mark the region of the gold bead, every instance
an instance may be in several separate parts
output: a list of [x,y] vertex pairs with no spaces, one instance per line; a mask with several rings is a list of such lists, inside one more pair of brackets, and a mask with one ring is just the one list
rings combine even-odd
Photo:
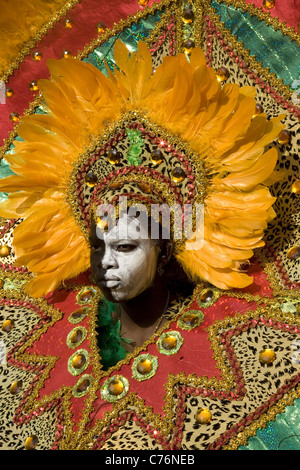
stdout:
[[263,0],[263,7],[268,10],[271,10],[275,5],[275,0]]
[[72,58],[73,56],[70,50],[64,50],[62,54],[62,57],[65,58]]
[[261,104],[257,103],[255,109],[255,111],[253,117],[257,116],[258,115],[263,113],[263,108]]
[[36,447],[38,443],[38,439],[37,436],[33,435],[33,436],[28,437],[25,442],[25,450],[32,450]]
[[267,349],[262,350],[259,355],[259,359],[262,364],[269,364],[273,362],[275,360],[276,356],[274,350],[270,349],[267,348]]
[[64,27],[67,29],[71,29],[73,27],[74,23],[72,19],[70,18],[66,18],[64,21]]
[[15,112],[12,112],[9,117],[10,119],[14,124],[19,123],[20,119],[20,117],[19,113]]
[[5,92],[7,98],[11,98],[14,94],[14,90],[11,88],[7,88],[6,90],[6,94]]
[[10,247],[6,245],[1,245],[0,248],[0,257],[5,257],[10,255],[11,251],[11,247]]
[[39,87],[38,86],[37,81],[32,81],[31,83],[30,81],[29,87],[31,91],[35,92],[39,91]]
[[194,18],[194,13],[192,8],[186,7],[188,8],[184,8],[183,12],[182,19],[184,23],[189,24],[193,22]]
[[184,171],[181,167],[175,167],[172,171],[171,176],[172,180],[176,183],[181,183],[184,179],[186,176],[185,172]]
[[300,246],[295,246],[291,248],[287,251],[287,257],[294,260],[298,259],[300,255]]
[[137,370],[140,374],[144,375],[148,374],[152,371],[153,365],[152,367],[152,362],[148,359],[141,359],[137,364]]
[[149,1],[150,0],[138,0],[139,5],[144,7],[147,6],[147,5]]
[[75,354],[72,359],[72,366],[76,369],[81,369],[86,363],[86,357],[82,354]]
[[195,417],[196,421],[200,424],[207,424],[211,421],[212,415],[209,409],[203,408],[201,408],[196,412]]
[[115,165],[121,162],[122,154],[114,148],[111,148],[108,153],[108,160],[111,164]]
[[114,379],[112,379],[108,386],[108,391],[110,395],[116,396],[120,395],[123,391],[124,390],[124,386],[121,380],[116,378]]
[[96,26],[98,34],[103,34],[106,30],[107,29],[105,24],[103,22],[99,22],[97,25],[97,28]]
[[279,134],[277,138],[279,144],[283,144],[285,145],[289,143],[291,139],[291,135],[289,131],[287,129],[283,129]]
[[34,51],[32,55],[33,60],[36,62],[40,62],[42,60],[43,56],[41,52],[37,50],[38,51]]
[[158,164],[162,163],[163,159],[163,154],[161,150],[157,148],[158,149],[154,149],[151,154],[151,161],[154,165],[158,165]]
[[226,81],[229,77],[229,72],[225,67],[221,67],[217,70],[216,75],[216,77],[219,82],[222,82]]
[[191,54],[192,50],[195,46],[195,42],[193,40],[190,39],[186,40],[183,44],[183,48],[185,53],[187,54]]
[[17,381],[12,384],[10,388],[10,393],[13,395],[17,395],[22,389],[23,384],[21,380],[19,381]]
[[85,181],[87,185],[87,186],[92,187],[96,186],[98,181],[97,175],[90,171],[90,173],[89,171],[85,177]]
[[297,195],[300,194],[300,180],[296,180],[292,185],[292,192]]
[[5,321],[4,321],[2,325],[2,331],[7,332],[11,331],[13,329],[14,325],[14,321],[10,319],[9,319]]

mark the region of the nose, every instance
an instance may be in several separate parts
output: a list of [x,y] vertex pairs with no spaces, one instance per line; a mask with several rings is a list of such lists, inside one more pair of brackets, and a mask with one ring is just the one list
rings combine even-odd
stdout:
[[108,247],[106,246],[103,252],[103,255],[101,259],[100,260],[100,265],[103,270],[107,270],[111,268],[117,268],[118,266],[117,260],[116,259],[113,254],[112,250]]

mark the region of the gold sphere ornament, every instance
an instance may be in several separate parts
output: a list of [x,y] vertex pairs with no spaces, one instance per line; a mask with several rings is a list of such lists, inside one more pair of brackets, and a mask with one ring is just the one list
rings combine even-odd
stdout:
[[13,122],[15,124],[19,123],[20,119],[20,117],[19,113],[15,112],[12,112],[9,117],[12,123]]
[[41,52],[37,50],[33,52],[32,57],[35,62],[40,62],[42,60],[43,56]]
[[38,439],[37,436],[33,435],[33,436],[28,437],[25,442],[25,450],[34,450],[36,447],[38,443]]
[[11,88],[7,88],[5,94],[7,98],[11,98],[14,94],[14,90]]
[[2,331],[6,332],[7,333],[11,331],[13,329],[14,325],[14,321],[10,319],[9,319],[5,321],[4,321],[2,325]]
[[73,27],[74,23],[72,19],[70,18],[66,18],[64,21],[64,27],[67,29],[71,29]]
[[10,247],[7,245],[1,245],[0,248],[0,257],[6,257],[10,255],[11,251],[11,247]]
[[35,92],[39,91],[39,87],[38,86],[37,81],[32,81],[31,83],[30,81],[29,87],[31,91]]
[[225,82],[229,77],[229,72],[226,67],[220,67],[217,71],[216,73],[216,77],[219,82]]
[[279,144],[285,145],[289,143],[290,143],[291,138],[291,134],[290,133],[287,129],[283,129],[279,134],[277,138]]
[[262,350],[259,355],[259,359],[262,364],[269,364],[273,362],[275,360],[276,356],[274,350],[266,348],[267,349]]
[[294,260],[298,259],[300,255],[300,246],[295,246],[291,248],[287,251],[287,257]]
[[149,0],[138,0],[139,5],[143,7],[147,6],[149,2]]
[[196,412],[195,417],[196,421],[200,424],[207,424],[211,421],[212,415],[209,409],[205,408],[201,408]]
[[268,10],[271,10],[275,5],[275,0],[263,0],[263,7]]
[[300,193],[300,180],[296,180],[292,185],[292,189],[291,187],[293,193],[297,195],[299,195]]
[[62,57],[65,58],[72,58],[73,56],[71,51],[69,50],[64,50],[62,54]]
[[17,395],[22,389],[23,384],[21,380],[15,382],[11,385],[10,389],[10,393],[13,395]]
[[96,27],[97,29],[98,34],[103,34],[106,30],[107,29],[105,24],[103,22],[99,22]]

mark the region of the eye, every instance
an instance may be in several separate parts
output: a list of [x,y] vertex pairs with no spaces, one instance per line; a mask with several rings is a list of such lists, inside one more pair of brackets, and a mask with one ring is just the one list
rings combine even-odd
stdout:
[[115,246],[115,250],[119,252],[130,252],[135,250],[136,246],[135,244],[128,243],[124,243]]

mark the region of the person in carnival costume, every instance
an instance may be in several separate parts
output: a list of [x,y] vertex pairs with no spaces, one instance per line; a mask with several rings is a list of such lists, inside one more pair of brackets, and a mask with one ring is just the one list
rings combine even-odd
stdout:
[[[30,424],[32,430],[25,442],[25,448],[82,449],[239,449],[263,429],[267,432],[278,415],[289,405],[297,406],[300,379],[297,352],[299,298],[295,283],[287,289],[277,286],[268,264],[258,250],[265,246],[267,225],[276,223],[276,192],[286,177],[278,162],[282,146],[290,143],[293,134],[286,127],[286,112],[264,113],[258,103],[254,86],[228,81],[228,69],[208,66],[206,53],[186,36],[197,17],[195,6],[179,6],[184,26],[183,48],[170,55],[158,53],[141,40],[131,52],[120,38],[113,40],[114,68],[103,60],[103,72],[92,64],[72,57],[46,61],[52,78],[39,80],[40,112],[22,118],[12,152],[4,155],[12,174],[0,181],[0,190],[7,195],[0,207],[1,218],[13,221],[13,262],[21,275],[3,276],[2,295],[6,319],[1,330],[9,334],[14,331],[14,311],[25,310],[34,326],[16,340],[6,356],[9,366],[23,371],[10,386],[10,394],[20,401],[12,417],[19,430]],[[297,260],[297,245],[289,253],[289,260]],[[284,437],[289,438],[293,433],[289,427]]]

